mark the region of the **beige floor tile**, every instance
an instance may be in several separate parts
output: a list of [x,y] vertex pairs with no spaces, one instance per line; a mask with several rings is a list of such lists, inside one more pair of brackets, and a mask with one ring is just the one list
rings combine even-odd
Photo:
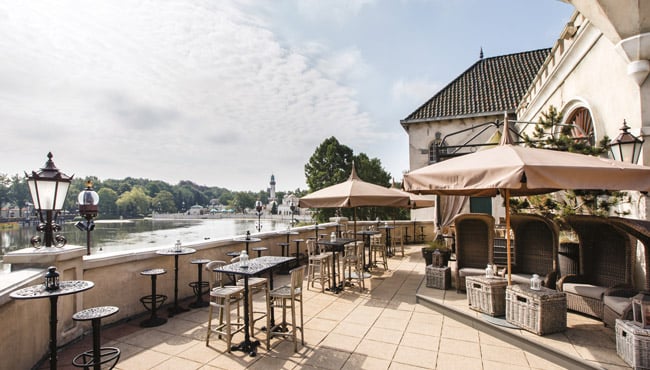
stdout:
[[322,369],[341,369],[350,356],[350,353],[322,347],[319,347],[310,352],[307,358],[306,358],[299,364],[302,366],[309,366]]
[[266,357],[259,357],[261,358],[246,369],[258,370],[277,369],[288,370],[296,368],[298,365],[298,361],[295,359],[291,359],[272,357],[264,356]]
[[485,362],[488,361],[492,361],[503,364],[514,365],[525,367],[529,366],[527,359],[523,351],[515,348],[491,345],[487,344],[481,344],[480,346],[481,356]]
[[352,322],[342,321],[332,330],[332,334],[333,333],[355,337],[359,337],[359,338],[363,337],[367,333],[371,326],[370,324],[359,324]]
[[421,334],[409,332],[405,332],[399,345],[422,349],[428,349],[437,351],[439,347],[440,343],[440,337]]
[[171,357],[165,361],[151,368],[151,370],[176,370],[180,369],[187,370],[192,370],[199,369],[203,364],[188,359],[176,357]]
[[518,370],[527,369],[531,368],[527,365],[521,365],[507,364],[502,362],[498,362],[489,360],[483,360],[483,369],[486,370]]
[[326,337],[324,338],[318,346],[321,347],[325,347],[335,349],[342,351],[351,352],[354,350],[361,341],[361,337],[355,337],[347,335],[331,333]]
[[466,326],[454,326],[446,325],[446,321],[441,332],[441,337],[450,339],[454,339],[471,342],[478,343],[479,337],[479,330]]
[[479,370],[483,369],[482,363],[473,358],[466,357],[461,355],[446,353],[438,353],[435,369],[446,370]]
[[338,325],[338,321],[327,319],[323,319],[319,317],[318,318],[314,318],[304,323],[305,331],[312,330],[317,330],[324,331],[328,332],[332,330]]
[[196,344],[185,350],[177,354],[178,357],[184,358],[192,360],[197,361],[203,364],[208,363],[215,358],[222,354],[213,348],[212,348],[205,345],[205,342],[197,342]]
[[394,354],[397,349],[397,344],[393,344],[384,342],[367,339],[363,339],[358,345],[354,351],[354,353],[364,355],[364,356],[378,358],[386,360],[390,360],[393,358]]
[[167,360],[172,356],[151,350],[146,350],[133,355],[127,358],[121,358],[116,368],[120,369],[129,370],[141,370],[150,369],[155,366]]
[[384,370],[388,369],[390,365],[390,361],[381,359],[374,357],[370,357],[360,354],[355,354],[351,355],[343,366],[342,370]]
[[370,339],[383,342],[395,344],[399,344],[401,340],[403,333],[402,331],[372,327],[368,332],[365,337],[365,339]]
[[426,350],[403,346],[397,348],[393,361],[400,363],[416,366],[428,368],[433,368],[436,362],[438,352],[431,350]]
[[442,337],[440,343],[439,352],[444,353],[460,355],[467,357],[481,359],[481,354],[479,344],[476,342],[470,342],[461,340],[446,338]]

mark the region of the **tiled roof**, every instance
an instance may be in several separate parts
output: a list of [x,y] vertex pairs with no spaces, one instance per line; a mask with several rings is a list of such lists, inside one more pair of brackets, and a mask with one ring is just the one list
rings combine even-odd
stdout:
[[406,123],[412,120],[440,119],[446,117],[469,116],[495,112],[514,111],[535,77],[551,49],[549,48],[482,59],[477,62],[469,68],[401,122]]

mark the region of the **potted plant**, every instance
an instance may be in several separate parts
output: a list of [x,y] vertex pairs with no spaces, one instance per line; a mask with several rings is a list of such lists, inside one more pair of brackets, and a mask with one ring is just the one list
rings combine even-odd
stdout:
[[442,260],[441,266],[446,266],[451,256],[451,249],[447,245],[445,241],[441,239],[437,239],[430,242],[428,242],[426,247],[421,247],[422,255],[425,260],[425,265],[427,266],[433,264],[433,254],[437,251],[441,254]]

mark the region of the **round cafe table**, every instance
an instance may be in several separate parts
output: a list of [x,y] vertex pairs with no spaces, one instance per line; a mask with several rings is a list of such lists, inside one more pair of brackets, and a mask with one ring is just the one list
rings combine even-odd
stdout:
[[36,299],[49,298],[50,304],[50,340],[49,344],[50,360],[50,369],[57,369],[57,304],[59,296],[75,294],[88,290],[94,287],[94,283],[90,281],[78,280],[72,280],[68,281],[59,281],[60,289],[53,291],[49,291],[45,290],[44,284],[40,284],[28,287],[15,291],[10,294],[11,298],[19,300]]
[[196,252],[196,250],[192,248],[183,247],[178,250],[174,249],[176,248],[171,248],[159,250],[156,253],[160,255],[173,256],[175,261],[174,262],[174,306],[169,308],[169,317],[173,316],[180,313],[189,311],[189,309],[178,306],[178,261],[180,255],[185,255],[192,254]]
[[247,237],[238,237],[233,239],[233,241],[244,242],[245,244],[245,248],[248,255],[250,256],[249,243],[254,243],[259,242],[263,239],[259,238],[246,236]]

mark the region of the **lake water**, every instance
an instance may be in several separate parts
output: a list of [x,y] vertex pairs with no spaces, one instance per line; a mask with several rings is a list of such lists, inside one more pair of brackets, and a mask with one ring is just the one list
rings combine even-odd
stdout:
[[[150,219],[128,220],[97,220],[95,229],[91,233],[91,254],[111,252],[151,247],[161,248],[173,246],[177,239],[183,244],[211,239],[227,238],[245,234],[247,230],[255,234],[257,219],[238,219],[227,218],[221,219],[182,220]],[[0,231],[0,248],[1,254],[31,246],[30,239],[39,233],[34,226],[30,226]],[[60,233],[66,237],[69,245],[86,246],[86,237],[87,233],[76,228],[74,223],[65,223]],[[289,224],[288,220],[261,220],[262,232],[286,229]]]

